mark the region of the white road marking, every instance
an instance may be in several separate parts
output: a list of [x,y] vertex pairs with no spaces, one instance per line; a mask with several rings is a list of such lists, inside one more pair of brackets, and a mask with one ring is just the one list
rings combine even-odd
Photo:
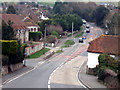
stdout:
[[[36,67],[32,67],[34,68],[30,70],[21,74],[21,75],[16,76],[15,78],[13,77],[5,81],[2,86],[5,84],[9,83],[25,75],[25,74],[29,74],[27,73],[31,72],[37,68],[38,66],[39,65],[43,64],[45,61],[41,62],[42,63],[38,62],[39,64],[35,66]],[[1,87],[1,86],[0,85],[0,87]]]

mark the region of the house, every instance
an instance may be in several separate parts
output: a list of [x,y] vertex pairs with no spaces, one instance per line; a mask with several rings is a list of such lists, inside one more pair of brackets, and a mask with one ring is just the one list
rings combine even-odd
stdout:
[[[2,14],[2,19],[7,25],[9,20],[14,23],[12,25],[12,26],[16,34],[16,38],[20,39],[22,43],[23,43],[29,40],[29,31],[25,23],[21,20],[19,16],[15,14]],[[9,30],[8,31],[9,33]]]
[[27,16],[27,18],[26,16],[23,20],[29,30],[29,32],[36,32],[40,31],[40,27],[36,24],[35,23],[31,18]]
[[87,52],[88,52],[88,60],[87,65],[88,69],[95,68],[97,64],[98,65],[99,64],[98,60],[98,56],[101,54],[107,54],[115,58],[116,59],[118,59],[118,57],[120,54],[119,44],[120,42],[120,36],[116,35],[101,35],[101,36],[90,42],[89,45]]

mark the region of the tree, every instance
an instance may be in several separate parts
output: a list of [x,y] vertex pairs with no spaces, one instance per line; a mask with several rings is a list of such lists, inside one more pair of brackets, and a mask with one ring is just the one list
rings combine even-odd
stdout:
[[16,14],[16,12],[15,8],[11,5],[12,6],[9,6],[6,12],[8,14]]
[[101,6],[97,7],[97,8],[94,13],[94,17],[96,21],[96,24],[99,26],[103,26],[104,24],[103,23],[104,19],[109,12],[109,11],[106,7],[102,6]]
[[55,31],[52,31],[51,35],[53,35],[57,37],[58,38],[59,38],[59,34]]
[[14,39],[15,34],[13,29],[11,25],[12,25],[12,23],[9,19],[8,24],[8,26],[3,20],[2,23],[2,40],[10,40]]

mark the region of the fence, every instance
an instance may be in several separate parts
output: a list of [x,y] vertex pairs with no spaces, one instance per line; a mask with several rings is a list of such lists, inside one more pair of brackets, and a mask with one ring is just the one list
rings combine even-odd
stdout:
[[28,55],[26,56],[31,55],[39,51],[43,48],[43,42],[40,42],[40,43],[33,46],[27,47],[26,46],[25,53]]

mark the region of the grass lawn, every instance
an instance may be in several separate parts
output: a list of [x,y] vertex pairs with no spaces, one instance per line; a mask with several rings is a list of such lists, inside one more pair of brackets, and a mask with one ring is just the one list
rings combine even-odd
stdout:
[[[43,55],[43,51],[44,51],[43,49],[41,50],[40,51],[33,54],[27,57],[29,59],[34,58],[38,58]],[[45,52],[45,53],[49,51],[51,49],[45,48]]]
[[67,40],[61,48],[70,47],[70,46],[75,44],[76,43],[72,40]]
[[84,32],[81,33],[75,36],[75,38],[81,37],[82,36]]
[[56,53],[62,53],[64,51],[60,50],[57,50]]

